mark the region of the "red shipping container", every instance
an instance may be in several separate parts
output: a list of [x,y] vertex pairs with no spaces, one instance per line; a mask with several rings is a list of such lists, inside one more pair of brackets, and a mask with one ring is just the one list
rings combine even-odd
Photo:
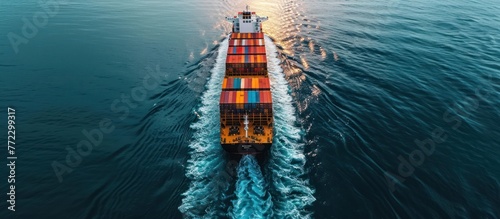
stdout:
[[233,94],[231,103],[236,104],[237,102],[237,91],[232,91],[232,95]]
[[221,95],[222,97],[223,95],[223,102],[224,104],[228,104],[229,100],[229,92],[227,91],[223,91]]
[[263,46],[265,45],[265,41],[262,39],[231,39],[229,42],[229,46],[232,47],[238,46],[236,47],[243,46]]
[[259,54],[260,55],[266,55],[265,46],[256,46],[252,47],[246,46],[235,46],[237,47],[231,46],[228,50],[228,55],[234,55],[236,54],[241,55],[246,54],[251,55],[255,55]]
[[230,37],[232,38],[230,39],[261,39],[265,36],[264,35],[263,33],[232,33]]
[[247,90],[248,89],[252,89],[252,78],[246,78],[246,83],[245,81],[246,85]]
[[265,87],[264,82],[264,80],[267,78],[259,78],[259,87],[261,88]]
[[233,88],[234,86],[234,79],[233,78],[229,78],[227,87],[229,88]]

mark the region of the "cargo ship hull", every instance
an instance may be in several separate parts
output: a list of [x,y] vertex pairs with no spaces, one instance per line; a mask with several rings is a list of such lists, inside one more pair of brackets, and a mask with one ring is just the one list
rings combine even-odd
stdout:
[[270,82],[268,77],[266,52],[264,36],[261,23],[267,20],[267,17],[256,16],[255,12],[251,12],[247,10],[242,12],[232,18],[225,18],[233,24],[233,31],[230,35],[226,63],[225,76],[222,85],[222,89],[219,106],[220,110],[220,142],[223,149],[229,153],[234,154],[259,154],[270,149],[274,137],[273,120],[272,99]]
[[272,143],[261,144],[253,143],[242,143],[240,144],[221,144],[222,148],[226,151],[231,154],[260,154],[269,150],[271,149]]

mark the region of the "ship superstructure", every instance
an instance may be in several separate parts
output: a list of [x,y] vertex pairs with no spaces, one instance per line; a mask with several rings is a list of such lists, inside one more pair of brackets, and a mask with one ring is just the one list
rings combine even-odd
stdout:
[[246,10],[233,17],[226,17],[226,20],[232,23],[232,32],[229,39],[229,46],[226,61],[226,68],[220,100],[220,141],[223,148],[230,153],[237,154],[257,154],[266,151],[271,147],[273,139],[273,119],[271,87],[268,76],[266,52],[264,38],[262,31],[262,23],[268,19],[267,17],[260,17],[254,12],[250,12],[247,5]]

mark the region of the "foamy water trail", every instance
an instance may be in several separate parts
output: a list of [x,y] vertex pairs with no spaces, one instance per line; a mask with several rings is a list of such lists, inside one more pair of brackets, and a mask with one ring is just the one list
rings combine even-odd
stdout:
[[191,128],[195,129],[193,140],[189,145],[190,149],[190,156],[186,170],[186,175],[191,182],[188,190],[182,194],[184,197],[181,204],[178,209],[188,218],[217,218],[227,216],[225,212],[226,208],[223,205],[223,200],[231,182],[232,177],[228,175],[225,168],[228,163],[223,155],[224,154],[219,142],[219,113],[218,106],[225,69],[225,62],[228,46],[228,41],[226,38],[221,44],[218,53],[216,63],[211,71],[211,77],[206,86],[206,92],[201,96],[202,104],[198,111],[200,118],[197,122],[191,125]]
[[303,143],[300,143],[301,129],[294,124],[296,119],[288,84],[284,77],[277,54],[277,49],[273,42],[266,36],[266,51],[268,55],[268,68],[272,87],[275,136],[268,164],[265,168],[271,182],[268,187],[258,164],[253,156],[244,156],[240,162],[238,169],[238,179],[236,183],[235,199],[230,213],[226,212],[227,208],[223,205],[223,201],[227,196],[227,190],[233,181],[225,169],[228,163],[223,155],[224,153],[218,141],[219,137],[219,115],[218,104],[224,72],[228,40],[224,40],[220,45],[216,63],[211,72],[211,77],[207,84],[206,92],[202,96],[202,105],[199,109],[200,119],[190,127],[196,130],[193,139],[189,146],[191,150],[186,171],[186,175],[191,181],[189,189],[183,193],[184,198],[179,209],[187,218],[215,218],[226,217],[230,215],[234,218],[310,218],[312,213],[304,209],[315,201],[313,189],[309,187],[307,180],[302,178],[305,174],[304,168],[305,158],[303,151]]
[[296,119],[295,109],[292,104],[292,98],[289,93],[289,86],[284,76],[278,57],[277,49],[271,39],[266,36],[266,49],[268,64],[269,76],[271,81],[273,102],[275,137],[271,150],[269,163],[266,167],[266,172],[270,174],[271,186],[270,190],[273,202],[273,213],[275,218],[312,218],[312,213],[307,211],[306,207],[310,206],[315,200],[313,195],[314,191],[309,185],[308,180],[303,178],[305,174],[304,166],[306,161],[303,151],[304,144],[301,141],[301,129],[295,125]]
[[237,171],[238,178],[236,184],[236,199],[233,201],[232,218],[237,219],[257,219],[272,218],[272,202],[271,197],[267,190],[267,186],[259,166],[254,156],[246,155],[240,161]]

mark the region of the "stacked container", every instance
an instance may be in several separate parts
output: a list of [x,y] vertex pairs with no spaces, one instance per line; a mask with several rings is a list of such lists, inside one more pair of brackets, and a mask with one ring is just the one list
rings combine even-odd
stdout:
[[262,78],[224,78],[222,86],[223,91],[228,90],[270,90],[270,86],[269,79],[264,77],[260,77]]
[[267,62],[264,38],[262,33],[232,33],[229,41],[229,45],[226,63],[226,76],[267,76]]
[[267,60],[263,33],[232,33],[230,37],[227,57],[226,62],[226,74],[222,86],[222,91],[220,99],[220,108],[221,114],[230,114],[269,113],[272,111],[272,100],[269,79],[267,73]]
[[268,90],[256,91],[258,90],[239,90],[237,91],[223,91],[221,94],[220,102],[224,104],[220,105],[222,112],[229,112],[238,114],[245,113],[264,113],[266,109],[271,111],[272,107],[272,100],[270,91]]

